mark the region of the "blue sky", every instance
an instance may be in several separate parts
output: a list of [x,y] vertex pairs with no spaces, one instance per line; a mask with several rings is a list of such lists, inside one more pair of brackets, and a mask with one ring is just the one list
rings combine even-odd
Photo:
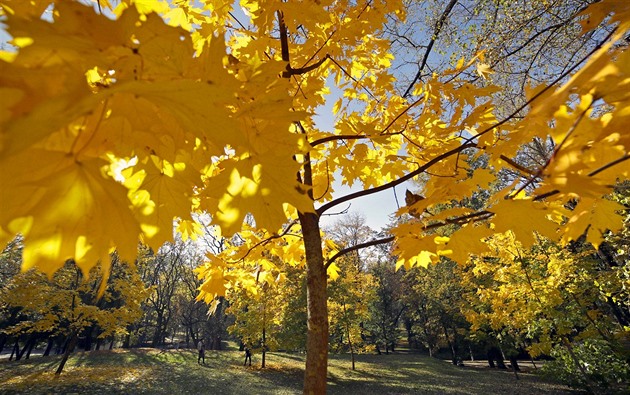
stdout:
[[[355,212],[363,214],[366,220],[366,224],[375,230],[379,230],[389,223],[389,216],[395,212],[399,207],[398,205],[404,205],[404,201],[405,191],[407,188],[413,191],[418,188],[408,183],[404,183],[396,188],[395,192],[391,189],[353,200],[349,203],[345,203],[331,209],[326,215],[322,216],[320,223],[323,226],[331,225],[336,222],[342,219],[344,215],[329,215],[343,211],[347,209],[348,213]],[[334,130],[335,117],[332,110],[333,104],[342,93],[329,84],[331,90],[331,94],[327,101],[327,105],[319,107],[316,111],[315,120],[316,126],[321,130],[331,132]],[[344,196],[350,193],[357,192],[363,189],[357,182],[352,188],[341,184],[339,181],[333,182],[334,198]],[[340,180],[341,176],[336,176],[335,179]],[[396,195],[398,199],[398,204],[396,201]]]

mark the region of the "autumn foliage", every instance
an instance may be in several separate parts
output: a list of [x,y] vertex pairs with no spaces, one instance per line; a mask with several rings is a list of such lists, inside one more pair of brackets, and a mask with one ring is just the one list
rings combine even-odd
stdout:
[[[208,302],[234,288],[256,288],[255,277],[272,284],[278,261],[306,267],[309,296],[309,356],[306,388],[317,393],[325,387],[326,346],[328,333],[325,297],[326,269],[335,270],[334,259],[346,252],[331,242],[321,243],[318,218],[354,198],[384,190],[421,176],[423,198],[396,214],[415,213],[415,218],[396,227],[384,241],[395,241],[399,267],[426,266],[445,256],[464,263],[470,254],[483,255],[493,234],[511,234],[526,249],[541,236],[564,244],[583,237],[597,247],[606,231],[621,230],[623,206],[605,197],[619,180],[628,179],[630,53],[624,40],[630,27],[630,6],[624,1],[600,1],[583,12],[584,33],[604,22],[616,26],[585,58],[553,81],[528,88],[525,103],[509,116],[498,117],[492,98],[501,88],[493,85],[483,51],[455,63],[450,69],[414,82],[404,94],[398,94],[389,43],[379,35],[387,18],[406,18],[403,1],[241,1],[247,22],[234,15],[231,1],[99,1],[89,6],[73,1],[0,1],[3,17],[15,49],[0,53],[0,235],[5,243],[19,233],[24,236],[24,268],[37,267],[51,275],[71,257],[86,274],[99,260],[107,270],[108,254],[115,248],[124,259],[134,260],[139,239],[155,249],[172,237],[173,220],[183,237],[194,237],[203,229],[190,213],[208,213],[226,236],[239,232],[221,255],[212,255],[198,272],[204,280],[199,297]],[[549,160],[535,168],[524,168],[513,161],[520,148],[535,139],[553,142]],[[473,210],[455,203],[483,189],[493,190],[481,207]],[[334,128],[325,131],[314,117],[329,100],[333,103]],[[362,191],[340,197],[333,195],[333,180],[360,187]],[[507,183],[499,179],[502,168],[520,174]],[[449,235],[434,232],[447,225],[458,231]],[[472,71],[480,76],[475,82],[462,77]],[[470,165],[482,157],[487,165],[475,168]],[[254,220],[243,224],[248,213]]]

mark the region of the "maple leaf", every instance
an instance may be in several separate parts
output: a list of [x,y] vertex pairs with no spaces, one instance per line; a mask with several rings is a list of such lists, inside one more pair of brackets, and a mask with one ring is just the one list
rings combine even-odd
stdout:
[[[137,239],[139,228],[129,208],[126,188],[104,175],[102,169],[107,163],[98,159],[80,161],[62,152],[39,150],[24,151],[0,162],[0,174],[13,176],[3,178],[4,183],[0,197],[3,209],[0,218],[0,223],[14,233],[21,233],[25,235],[24,268],[37,266],[50,275],[68,259],[73,258],[86,274],[93,265],[100,260],[108,262],[108,254],[115,246],[125,259],[131,259],[136,255]],[[19,222],[15,218],[25,218]]]
[[157,250],[165,241],[172,239],[173,222],[176,218],[187,219],[191,210],[191,197],[193,193],[193,187],[196,183],[195,177],[199,179],[199,174],[190,170],[186,164],[181,162],[172,164],[155,156],[151,156],[137,173],[132,177],[138,177],[142,180],[135,190],[130,193],[130,198],[136,205],[141,207],[141,225],[145,234],[148,238],[147,243]]
[[227,280],[224,274],[225,269],[225,265],[219,258],[212,256],[207,256],[208,259],[203,266],[197,267],[195,270],[199,279],[204,281],[198,288],[200,292],[196,299],[199,301],[203,300],[205,303],[209,304],[219,296],[225,296],[227,289],[226,285]]
[[417,265],[427,268],[429,264],[437,261],[438,255],[436,254],[437,246],[433,236],[423,234],[421,221],[412,221],[412,222],[401,224],[391,230],[392,234],[396,236],[396,241],[394,253],[398,258],[396,265],[396,270],[403,266],[407,269]]
[[332,281],[338,280],[340,269],[334,262],[332,264],[328,266],[327,271],[328,278]]
[[478,63],[477,66],[477,71],[478,75],[485,79],[487,79],[489,75],[494,73],[494,72],[488,64],[484,63]]
[[558,225],[549,220],[550,211],[546,204],[541,202],[533,202],[531,198],[518,198],[514,199],[501,199],[498,204],[493,205],[491,210],[495,215],[492,219],[496,232],[505,232],[510,231],[514,233],[517,239],[527,247],[532,245],[536,240],[533,233],[536,232],[551,239],[557,239],[559,236],[557,232]]
[[564,243],[574,240],[578,240],[582,235],[586,234],[586,241],[592,244],[596,249],[603,240],[606,231],[617,232],[623,227],[623,216],[617,214],[618,211],[625,212],[627,208],[616,202],[605,199],[597,200],[593,198],[585,198],[577,205],[565,228],[565,233],[562,238]]
[[482,241],[494,233],[491,229],[486,226],[481,225],[467,224],[467,225],[456,231],[449,239],[444,246],[453,252],[448,257],[460,264],[465,264],[470,257],[474,255],[481,255],[487,251],[487,247]]
[[272,155],[263,155],[244,158],[223,163],[224,171],[212,180],[220,185],[227,185],[225,192],[221,194],[222,190],[206,192],[218,198],[218,211],[212,220],[220,225],[225,234],[231,234],[239,230],[246,214],[251,213],[254,217],[258,227],[274,230],[278,229],[286,221],[287,217],[282,203],[288,203],[303,212],[309,212],[314,210],[312,202],[305,193],[299,190],[296,177],[300,165],[290,158]]

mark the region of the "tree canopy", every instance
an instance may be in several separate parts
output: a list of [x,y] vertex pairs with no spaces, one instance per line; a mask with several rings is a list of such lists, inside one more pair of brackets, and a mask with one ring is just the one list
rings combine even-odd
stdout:
[[[306,268],[309,310],[305,393],[325,392],[328,333],[326,302],[327,273],[337,257],[367,245],[394,241],[398,267],[426,266],[444,255],[460,262],[487,250],[491,235],[509,233],[527,249],[541,236],[565,244],[583,237],[597,247],[607,231],[621,230],[623,205],[605,198],[617,182],[628,178],[629,52],[630,4],[604,0],[581,10],[565,23],[579,22],[584,35],[605,24],[604,33],[590,36],[597,43],[574,59],[552,79],[524,79],[524,96],[511,112],[496,108],[495,101],[508,88],[493,84],[493,66],[502,66],[500,52],[484,52],[484,42],[472,53],[456,54],[452,65],[415,79],[402,94],[386,23],[405,20],[408,3],[401,1],[311,1],[241,0],[239,14],[231,1],[99,1],[93,2],[0,0],[3,22],[15,48],[0,52],[0,238],[7,243],[18,233],[24,236],[24,268],[37,267],[51,275],[70,258],[86,273],[99,262],[107,273],[109,253],[115,248],[124,260],[134,260],[139,239],[155,250],[172,236],[173,220],[183,237],[194,237],[204,229],[191,213],[208,213],[226,238],[239,231],[239,237],[226,240],[224,252],[210,256],[197,273],[204,279],[199,298],[209,302],[235,288],[255,289],[258,281],[271,282],[279,261]],[[352,199],[388,189],[413,179],[423,182],[414,204],[400,209],[397,215],[411,214],[415,218],[399,224],[384,238],[346,248],[321,239],[319,219]],[[532,141],[549,142],[549,156],[534,167],[523,166],[513,159]],[[328,102],[333,102],[334,129],[325,130],[315,117]],[[339,197],[334,194],[333,181],[359,186],[361,191]],[[482,190],[492,191],[473,209],[459,203]],[[506,181],[502,176],[503,168],[519,175]],[[437,18],[434,35],[441,29],[442,18]]]

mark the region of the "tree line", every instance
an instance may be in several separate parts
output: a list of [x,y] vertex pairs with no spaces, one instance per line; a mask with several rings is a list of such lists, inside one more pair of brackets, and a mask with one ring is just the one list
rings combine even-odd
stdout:
[[[543,370],[570,385],[594,391],[619,389],[630,377],[629,361],[630,349],[624,334],[630,322],[630,295],[626,287],[630,274],[625,258],[629,247],[628,225],[620,233],[608,233],[604,242],[596,248],[580,239],[565,248],[542,237],[529,249],[508,236],[498,234],[492,244],[495,248],[483,256],[473,256],[463,265],[446,258],[425,268],[397,269],[391,245],[380,245],[351,252],[336,262],[335,270],[329,272],[328,306],[330,327],[329,350],[334,353],[349,353],[354,370],[357,353],[416,352],[451,360],[454,365],[465,365],[467,360],[486,359],[490,367],[506,368],[505,359],[516,373],[519,369],[518,360],[545,361]],[[11,359],[28,359],[33,347],[43,348],[44,357],[52,353],[68,355],[75,347],[86,351],[117,347],[193,348],[202,338],[210,349],[221,350],[228,339],[259,354],[261,365],[265,367],[268,351],[306,352],[307,317],[305,276],[301,269],[276,261],[278,271],[260,269],[251,287],[239,289],[216,301],[213,311],[197,298],[201,280],[195,270],[201,263],[208,244],[220,249],[221,241],[209,235],[206,242],[179,239],[155,251],[141,244],[134,264],[122,262],[116,254],[111,254],[111,273],[104,286],[98,269],[85,276],[72,260],[50,278],[34,270],[20,272],[21,239],[17,238],[2,251],[0,305],[0,349],[11,349]],[[363,215],[349,214],[325,229],[327,243],[342,248],[361,244],[374,238],[377,232],[366,225]],[[612,198],[628,205],[628,185],[620,185]]]

